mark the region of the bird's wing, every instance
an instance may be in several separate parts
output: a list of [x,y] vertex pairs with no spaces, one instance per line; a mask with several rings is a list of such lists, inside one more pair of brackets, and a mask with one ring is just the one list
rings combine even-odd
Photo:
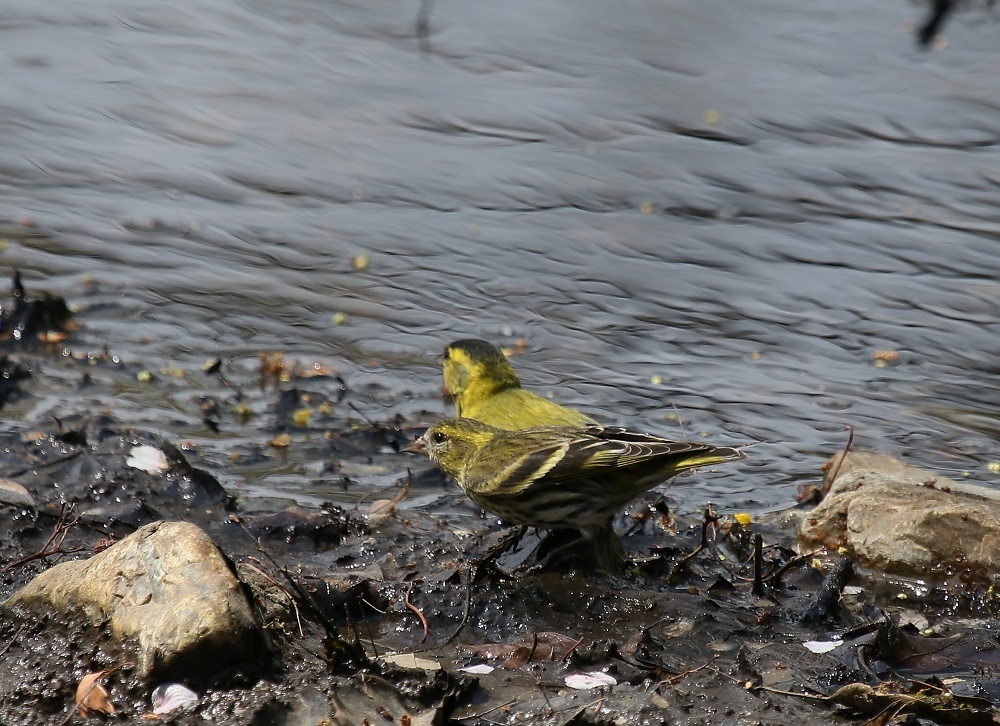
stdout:
[[[700,454],[704,454],[714,461],[725,460],[731,458],[743,458],[737,450],[728,448],[722,449],[703,443],[667,440],[653,435],[636,432],[620,427],[589,426],[585,431],[588,435],[600,440],[606,445],[594,450],[589,466],[593,469],[605,466],[621,468],[639,464],[660,457],[675,457],[679,459],[688,454],[695,458]],[[713,451],[726,452],[722,457],[710,455]]]
[[[589,426],[575,431],[564,427],[542,428],[518,432],[524,438],[519,443],[520,455],[508,463],[476,466],[465,472],[466,488],[474,492],[494,496],[516,496],[542,478],[553,484],[565,483],[620,474],[634,466],[637,478],[646,478],[648,468],[639,465],[650,464],[658,472],[662,469],[663,478],[690,468],[743,458],[742,452],[734,448],[713,446],[701,443],[672,441],[618,427]],[[662,463],[662,468],[652,463]]]
[[707,448],[703,445],[680,442],[670,442],[651,436],[629,432],[624,429],[593,426],[573,432],[564,428],[540,429],[519,432],[525,436],[519,443],[520,454],[510,462],[500,466],[476,466],[473,471],[467,470],[465,479],[468,489],[493,496],[515,496],[543,477],[553,484],[607,475],[627,466],[673,453],[682,453]]

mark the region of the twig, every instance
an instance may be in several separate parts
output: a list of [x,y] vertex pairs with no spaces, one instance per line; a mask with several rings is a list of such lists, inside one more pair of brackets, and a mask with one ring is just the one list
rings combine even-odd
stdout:
[[217,358],[210,368],[204,372],[210,375],[215,374],[221,383],[226,387],[232,390],[237,395],[237,402],[243,402],[245,397],[240,388],[233,383],[225,374],[222,369],[223,367],[223,362],[221,358]]
[[462,721],[481,718],[488,714],[506,707],[516,702],[517,699],[511,699],[492,708],[477,714],[472,714],[468,716],[454,718],[451,720]]
[[455,640],[464,628],[470,617],[471,613],[472,591],[472,583],[473,579],[471,573],[467,573],[467,584],[466,603],[462,618],[456,629],[439,647],[446,646]]
[[[710,667],[711,665],[719,656],[717,655],[712,657],[709,661],[700,666],[690,669],[659,682],[656,686],[667,685],[671,686],[675,685],[689,675]],[[717,670],[713,668],[710,670]]]
[[9,649],[10,649],[27,626],[23,624],[18,630],[12,637],[8,643],[0,652],[0,657],[6,654]]
[[33,465],[33,466],[9,472],[5,476],[12,479],[19,477],[31,471],[36,471],[55,466],[71,460],[83,454],[84,448],[78,450],[70,453],[47,462]]
[[845,558],[836,562],[831,570],[826,576],[813,598],[811,603],[801,612],[797,619],[799,623],[819,623],[825,618],[833,614],[834,610],[839,607],[842,591],[846,584],[854,576],[854,566],[851,560]]
[[764,588],[762,576],[763,560],[763,548],[762,535],[756,532],[754,539],[754,573],[752,591],[755,596],[760,597],[764,596]]
[[[278,583],[275,579],[268,575],[265,571],[254,565],[248,563],[247,567],[251,569],[270,582],[288,597],[293,609],[301,638],[305,637],[301,616],[297,603],[293,595],[285,588]],[[251,556],[250,559],[260,562],[259,559]],[[262,561],[260,564],[263,565]]]
[[421,610],[411,603],[409,598],[415,583],[411,581],[404,597],[404,604],[417,615],[423,627],[424,632],[419,644],[424,644],[426,641],[429,634],[429,627],[428,622]]
[[365,422],[367,424],[374,429],[379,427],[370,419],[352,402],[348,402],[348,407],[350,408],[362,418]]
[[[762,685],[752,687],[754,691],[760,690],[778,695],[783,695],[799,697],[811,700],[829,703],[832,700],[830,696],[822,695],[815,695],[782,690]],[[718,669],[713,667],[708,667],[712,672],[742,686],[746,687],[746,681],[735,677]]]
[[792,558],[785,564],[768,573],[764,578],[772,587],[776,585],[780,582],[780,578],[791,568],[800,564],[823,553],[824,549],[818,549],[797,556]]
[[688,439],[687,435],[679,409],[675,403],[671,402],[671,407],[672,407],[677,418],[678,425],[680,429],[682,436],[682,441],[687,441]]
[[[378,648],[374,638],[374,634],[372,630],[370,621],[366,619],[364,622],[366,630],[369,636],[369,641],[374,655],[377,659],[379,656]],[[346,605],[345,610],[346,612]]]
[[[547,705],[547,716],[553,715],[554,711],[542,684],[541,682],[537,682],[536,686],[541,694]],[[537,645],[537,632],[535,635],[535,641]],[[529,654],[528,661],[529,663],[532,657]],[[533,653],[534,647],[532,651]]]
[[379,614],[385,615],[387,611],[382,610],[375,606],[369,601],[365,598],[359,598],[359,602],[363,603]]
[[708,547],[708,527],[718,521],[719,517],[712,509],[711,503],[706,508],[705,512],[703,516],[701,538],[700,544],[691,552],[679,560],[668,576],[668,582],[676,582],[680,577],[687,563]]
[[823,486],[820,492],[820,500],[826,497],[833,485],[838,475],[844,461],[853,443],[854,435],[854,428],[848,424],[846,427],[849,433],[847,441],[833,470],[826,478]]
[[352,644],[347,643],[340,635],[335,624],[331,621],[312,595],[295,579],[287,569],[279,564],[275,559],[251,533],[242,519],[231,515],[230,521],[236,523],[254,543],[257,550],[267,558],[271,563],[284,577],[296,594],[316,617],[320,625],[332,642],[347,651],[349,655],[366,661],[367,657],[359,641]]
[[454,641],[459,635],[467,624],[471,614],[472,592],[473,576],[471,572],[467,574],[466,605],[461,619],[458,625],[451,635],[441,643],[414,650],[412,652],[417,653],[430,651],[440,649]]
[[[390,517],[396,505],[406,497],[409,492],[413,482],[412,473],[408,466],[407,468],[407,476],[403,487],[394,497],[383,505],[379,512],[389,512]],[[360,506],[369,496],[376,492],[370,492],[360,498],[355,506],[356,511]]]
[[585,637],[582,637],[572,645],[567,651],[561,659],[564,662],[566,662],[572,654],[583,641]]
[[76,508],[76,504],[63,502],[61,506],[59,517],[51,535],[39,551],[8,564],[0,568],[0,573],[8,571],[34,560],[41,559],[54,555],[64,555],[82,551],[86,548],[79,546],[64,550],[62,545],[72,528],[80,521],[81,517],[70,518]]
[[595,716],[599,714],[603,706],[605,698],[604,695],[604,687],[601,685],[600,690],[601,695],[596,704],[595,712]]

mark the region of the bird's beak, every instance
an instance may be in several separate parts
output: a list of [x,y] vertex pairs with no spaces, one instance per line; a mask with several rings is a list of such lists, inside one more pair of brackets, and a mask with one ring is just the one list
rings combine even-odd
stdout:
[[426,446],[422,437],[417,437],[411,444],[400,449],[401,452],[421,454],[425,454],[427,451]]

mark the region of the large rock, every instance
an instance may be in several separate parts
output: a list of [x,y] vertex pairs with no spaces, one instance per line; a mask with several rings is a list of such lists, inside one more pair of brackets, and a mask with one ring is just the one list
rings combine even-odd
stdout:
[[3,604],[7,606],[40,605],[60,610],[82,609],[95,624],[107,621],[113,635],[123,638],[137,637],[140,648],[139,668],[142,675],[180,673],[189,678],[197,678],[259,655],[263,640],[252,609],[230,563],[206,533],[193,524],[181,522],[153,522],[90,559],[59,564],[42,573]]
[[[799,537],[805,547],[846,548],[849,555],[866,565],[891,573],[933,577],[961,574],[964,578],[990,584],[1000,571],[1000,502],[993,491],[941,477],[886,456],[861,452],[847,454],[827,497],[802,521]],[[835,460],[830,470],[837,470]]]

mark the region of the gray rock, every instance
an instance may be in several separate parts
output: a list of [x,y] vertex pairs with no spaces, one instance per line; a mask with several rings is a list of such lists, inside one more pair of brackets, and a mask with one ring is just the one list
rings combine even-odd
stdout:
[[798,533],[805,548],[846,549],[848,554],[863,564],[889,573],[922,576],[944,576],[961,572],[965,578],[989,584],[1000,570],[1000,504],[994,491],[940,477],[887,456],[862,452],[847,455],[826,498],[802,522]]
[[62,563],[46,570],[6,601],[5,606],[41,605],[56,610],[82,609],[94,623],[107,622],[113,636],[138,639],[140,651],[139,671],[142,675],[176,673],[192,678],[210,674],[235,663],[255,658],[261,651],[263,640],[248,599],[228,560],[205,532],[193,524],[182,522],[156,522],[143,527],[106,550],[86,560]]

